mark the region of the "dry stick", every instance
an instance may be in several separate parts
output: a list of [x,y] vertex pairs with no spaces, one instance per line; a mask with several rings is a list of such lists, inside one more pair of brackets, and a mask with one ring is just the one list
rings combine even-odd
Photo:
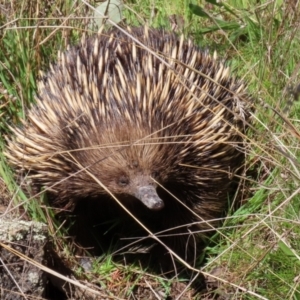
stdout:
[[161,298],[157,292],[153,289],[150,283],[146,280],[145,281],[145,282],[149,289],[151,290],[155,297],[156,298],[159,300],[161,300]]
[[[0,242],[0,246],[14,254],[23,260],[37,267],[46,272],[70,283],[73,284],[78,287],[84,289],[82,290],[86,291],[96,294],[94,295],[104,296],[100,292],[86,286],[80,283],[79,282],[64,276],[59,273],[48,268],[28,257],[22,253]],[[113,297],[116,299],[121,299],[119,298]]]
[[[28,300],[28,299],[24,293],[23,292],[21,288],[14,278],[13,276],[5,264],[1,258],[0,256],[0,261],[2,264],[2,265],[5,269],[13,281],[14,283],[17,287],[20,292],[20,293],[24,298]],[[1,242],[0,244],[1,246]]]
[[[96,294],[96,295],[103,296],[100,292],[94,290],[76,281],[66,277],[57,272],[54,271],[31,259],[25,255],[14,249],[0,242],[0,246],[21,258],[22,259],[35,266],[38,267],[48,273],[77,286],[85,290]],[[226,280],[213,275],[202,271],[203,274],[217,280],[230,285],[244,292],[246,292],[250,294],[251,295],[255,296],[259,299],[265,300],[269,300],[268,299],[244,288],[237,285]],[[193,268],[187,264],[181,258],[176,255],[175,256],[190,269],[194,271],[198,272],[200,271],[194,268]],[[122,300],[119,298],[113,297],[115,299]]]
[[[244,292],[246,292],[250,294],[251,295],[255,296],[259,299],[268,300],[268,299],[255,293],[255,292],[250,291],[247,289],[239,286],[224,279],[215,276],[206,272],[204,272],[200,269],[197,269],[193,267],[168,247],[154,234],[143,224],[120,202],[108,188],[104,185],[92,174],[86,170],[87,174],[93,179],[122,207],[143,229],[155,240],[162,245],[181,263],[187,268],[192,271],[199,273],[200,272],[207,276],[211,277],[224,283],[229,284],[234,287]],[[84,167],[80,165],[77,160],[77,162],[82,168]],[[74,157],[73,156],[74,161],[76,161]]]

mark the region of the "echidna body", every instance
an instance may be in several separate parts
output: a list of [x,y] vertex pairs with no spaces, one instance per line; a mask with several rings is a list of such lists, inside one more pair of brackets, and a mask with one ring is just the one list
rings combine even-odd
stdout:
[[[78,200],[93,198],[101,204],[102,198],[115,196],[128,207],[139,207],[134,212],[139,219],[139,210],[146,214],[150,230],[165,231],[165,235],[172,234],[170,245],[175,245],[175,251],[182,253],[188,240],[192,229],[197,231],[195,238],[201,236],[201,231],[211,228],[204,221],[214,220],[222,216],[228,204],[228,197],[235,187],[235,177],[240,171],[244,162],[243,137],[247,125],[251,103],[244,84],[230,75],[227,67],[206,51],[201,50],[190,41],[159,30],[143,28],[131,28],[128,33],[141,42],[142,46],[121,31],[114,30],[83,40],[81,44],[60,55],[58,60],[38,83],[37,104],[30,109],[22,128],[14,128],[15,138],[10,141],[6,155],[18,172],[30,178],[33,186],[39,188],[43,187],[55,198],[54,205],[64,208],[74,207]],[[186,235],[175,236],[179,233]]]

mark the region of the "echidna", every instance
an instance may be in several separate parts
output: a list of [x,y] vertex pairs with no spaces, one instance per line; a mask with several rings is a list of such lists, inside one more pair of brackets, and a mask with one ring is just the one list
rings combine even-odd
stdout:
[[[229,75],[229,69],[213,55],[195,46],[191,41],[160,30],[143,27],[127,29],[130,36],[116,29],[83,40],[80,44],[59,55],[59,59],[39,81],[36,105],[29,110],[22,127],[13,128],[15,138],[9,141],[7,156],[12,166],[20,173],[30,178],[33,187],[46,189],[53,199],[53,205],[63,208],[72,208],[80,200],[92,199],[102,205],[113,205],[113,195],[153,232],[163,231],[164,241],[182,256],[197,242],[206,231],[217,225],[217,219],[224,215],[244,162],[243,140],[250,114],[251,101],[244,83]],[[107,207],[100,207],[104,212]]]

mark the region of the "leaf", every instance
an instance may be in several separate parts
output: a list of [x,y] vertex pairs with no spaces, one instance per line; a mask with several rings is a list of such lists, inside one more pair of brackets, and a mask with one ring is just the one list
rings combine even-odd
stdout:
[[299,265],[300,263],[298,258],[290,247],[282,241],[279,241],[278,245],[279,247],[282,251],[288,258],[289,259],[293,261],[294,263]]
[[98,6],[95,8],[94,17],[91,23],[91,26],[96,25],[98,28],[102,26],[105,22],[104,20],[108,17],[109,19],[115,23],[119,23],[123,18],[122,12],[123,10],[123,4],[121,0],[108,0],[104,2],[103,2]]
[[203,10],[203,8],[197,5],[191,4],[189,4],[189,8],[193,14],[197,15],[198,16],[206,18],[210,18],[208,14]]

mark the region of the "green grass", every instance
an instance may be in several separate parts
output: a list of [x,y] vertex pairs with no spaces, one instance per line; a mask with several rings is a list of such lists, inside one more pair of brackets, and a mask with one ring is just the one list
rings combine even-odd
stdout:
[[[255,103],[256,112],[247,142],[247,162],[249,170],[256,171],[256,175],[245,174],[245,184],[243,188],[242,206],[231,214],[217,234],[216,245],[207,248],[207,262],[203,269],[212,286],[203,299],[287,299],[300,300],[300,237],[299,158],[299,133],[300,103],[293,101],[290,91],[300,82],[300,22],[300,7],[298,1],[272,1],[230,0],[219,3],[215,1],[159,1],[133,0],[125,2],[124,15],[127,24],[134,25],[148,24],[152,26],[170,29],[177,23],[176,31],[192,38],[199,45],[218,51],[219,55],[228,59],[232,72],[247,82]],[[26,118],[26,108],[33,104],[39,70],[47,70],[49,63],[55,60],[57,51],[66,49],[67,45],[76,43],[82,35],[92,33],[87,20],[79,17],[92,15],[91,11],[81,2],[54,0],[47,7],[39,1],[17,1],[16,6],[11,6],[10,1],[4,1],[5,14],[0,12],[0,83],[0,110],[1,150],[5,144],[5,136],[10,134],[9,125],[19,124],[20,119]],[[111,288],[111,294],[130,299],[131,291],[139,285],[143,277],[154,286],[161,285],[166,295],[170,292],[172,281],[146,274],[146,270],[115,264],[108,256],[93,265],[89,278],[98,278],[97,283],[103,286],[115,283],[111,278],[118,278],[118,288]],[[52,222],[36,205],[36,201],[27,201],[26,197],[16,184],[2,154],[0,160],[0,175],[13,201],[24,204],[32,218]],[[60,250],[65,248],[55,225],[52,234]],[[77,270],[79,278],[87,276],[79,266]],[[72,250],[61,251],[71,260]],[[133,285],[130,289],[127,285],[128,281]],[[287,108],[288,114],[282,114]]]

